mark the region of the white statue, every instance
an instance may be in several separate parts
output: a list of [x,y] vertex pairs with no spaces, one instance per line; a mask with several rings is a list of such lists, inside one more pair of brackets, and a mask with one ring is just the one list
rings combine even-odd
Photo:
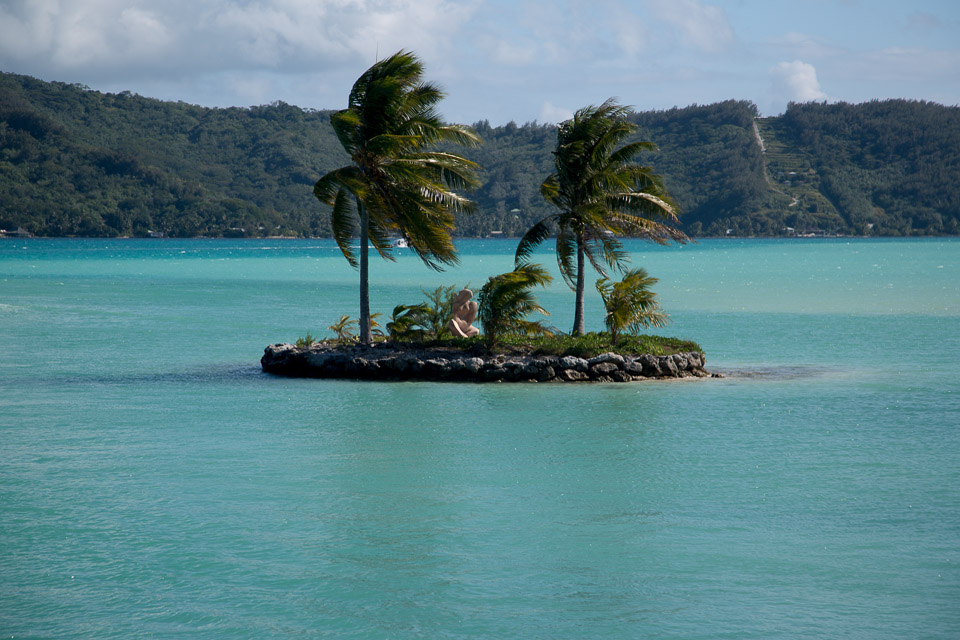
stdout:
[[478,306],[476,302],[471,300],[473,294],[471,290],[467,289],[463,289],[457,295],[453,304],[453,314],[448,324],[448,329],[454,337],[471,337],[479,334],[479,330],[471,324],[476,318],[478,311]]

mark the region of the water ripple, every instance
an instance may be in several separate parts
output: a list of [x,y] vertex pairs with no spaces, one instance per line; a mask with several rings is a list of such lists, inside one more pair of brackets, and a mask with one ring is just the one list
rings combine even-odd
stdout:
[[23,378],[11,381],[12,386],[31,387],[38,385],[77,386],[92,385],[106,385],[113,386],[163,384],[183,384],[196,385],[234,383],[243,383],[272,378],[263,373],[259,366],[245,363],[208,366],[178,371],[155,372],[115,373],[84,375],[45,376],[33,378]]

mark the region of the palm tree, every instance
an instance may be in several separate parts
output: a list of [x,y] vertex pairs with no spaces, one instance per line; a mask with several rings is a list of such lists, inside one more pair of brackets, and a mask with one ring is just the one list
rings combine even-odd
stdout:
[[338,321],[328,327],[336,336],[336,340],[340,343],[348,342],[354,339],[354,330],[357,325],[357,320],[351,318],[344,313]]
[[667,314],[662,311],[656,299],[657,295],[650,289],[659,279],[649,276],[646,270],[638,267],[627,271],[621,281],[615,283],[603,277],[596,282],[596,287],[602,298],[605,309],[605,324],[611,335],[612,345],[617,343],[619,333],[625,330],[636,331],[644,327],[664,327],[669,321]]
[[428,322],[427,317],[431,310],[424,302],[416,305],[395,305],[392,315],[392,320],[386,324],[388,334],[392,340],[403,340],[422,339],[426,332],[425,326]]
[[490,277],[480,291],[478,316],[490,345],[496,344],[500,336],[507,335],[539,335],[550,334],[549,330],[539,321],[526,320],[527,315],[534,312],[550,315],[536,300],[531,290],[537,286],[547,286],[553,279],[540,264],[525,263],[511,272]]
[[[368,345],[372,340],[369,305],[368,247],[372,246],[383,258],[392,259],[390,236],[399,234],[429,267],[439,270],[458,261],[451,236],[455,212],[470,211],[473,203],[454,191],[478,185],[476,164],[452,153],[434,150],[434,145],[445,140],[468,146],[480,145],[480,138],[468,126],[443,124],[434,107],[445,94],[435,85],[422,81],[423,65],[413,53],[401,51],[375,64],[356,81],[349,95],[348,107],[332,115],[331,122],[337,137],[354,164],[328,172],[315,184],[314,193],[319,200],[332,207],[331,220],[335,239],[348,262],[360,271],[360,341]],[[359,234],[359,252],[350,245]]]
[[603,277],[607,277],[607,267],[624,270],[629,257],[616,236],[637,236],[662,244],[672,241],[687,242],[687,236],[670,224],[678,222],[676,207],[664,190],[662,181],[651,169],[631,162],[641,151],[657,149],[654,143],[639,141],[617,146],[637,130],[628,118],[631,110],[611,99],[598,106],[587,106],[577,111],[572,119],[559,124],[557,146],[554,152],[556,171],[541,184],[541,195],[560,210],[539,221],[523,235],[516,251],[515,264],[520,265],[528,261],[537,246],[556,232],[556,255],[560,271],[565,281],[576,293],[573,335],[584,335],[584,314],[585,262],[589,262]]

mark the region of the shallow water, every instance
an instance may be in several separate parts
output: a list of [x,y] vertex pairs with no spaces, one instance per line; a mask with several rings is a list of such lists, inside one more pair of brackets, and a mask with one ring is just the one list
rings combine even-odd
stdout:
[[[631,244],[635,263],[648,268],[673,322],[667,333],[698,341],[724,379],[601,385],[377,383],[279,379],[261,374],[257,362],[265,344],[320,333],[343,313],[356,314],[356,276],[329,241],[3,240],[0,254],[0,635],[18,637],[94,637],[569,638],[954,638],[960,636],[960,387],[956,380],[960,337],[960,242],[955,240],[707,241],[677,249]],[[474,289],[512,264],[511,241],[460,241],[461,267],[437,275],[406,253],[395,263],[373,262],[371,275],[374,312],[422,300],[421,287],[470,283]],[[554,325],[569,329],[573,294],[559,281],[540,295]],[[599,299],[588,296],[590,328],[599,329]]]

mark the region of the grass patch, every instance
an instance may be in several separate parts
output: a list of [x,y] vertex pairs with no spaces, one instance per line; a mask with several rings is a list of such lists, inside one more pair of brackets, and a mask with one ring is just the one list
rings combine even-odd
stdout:
[[[541,355],[572,356],[588,358],[607,352],[636,356],[644,354],[661,355],[694,351],[703,353],[703,349],[695,342],[676,338],[650,335],[621,334],[616,345],[612,345],[610,333],[592,333],[581,336],[573,336],[562,334],[529,337],[503,336],[496,347],[491,348],[484,336],[468,338],[455,338],[416,340],[392,340],[376,339],[376,343],[388,342],[399,347],[415,349],[447,349],[467,352],[478,357],[501,354],[508,355]],[[337,344],[332,341],[325,341],[332,346]]]
[[311,335],[308,330],[306,336],[298,338],[296,341],[296,346],[301,349],[310,347],[317,342],[317,339]]
[[587,358],[608,352],[613,352],[625,355],[640,355],[644,354],[661,355],[692,351],[703,352],[702,348],[696,342],[667,337],[643,334],[635,335],[619,334],[616,346],[612,344],[610,333],[591,333],[581,336],[559,335],[537,338],[533,340],[533,353],[543,355],[573,356]]

